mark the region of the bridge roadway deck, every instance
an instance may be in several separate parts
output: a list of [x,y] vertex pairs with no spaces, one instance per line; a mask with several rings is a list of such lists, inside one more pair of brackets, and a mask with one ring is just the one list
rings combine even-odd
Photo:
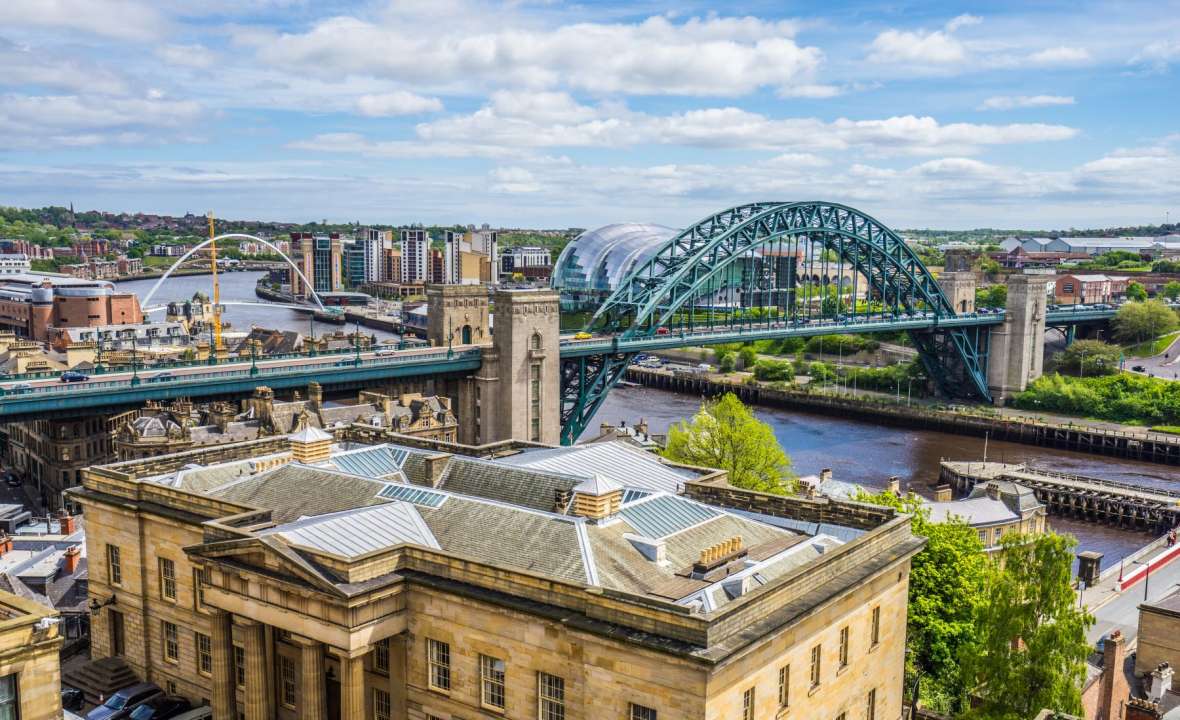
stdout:
[[[454,347],[453,353],[436,348],[399,351],[392,355],[363,352],[358,359],[350,355],[261,359],[252,373],[248,359],[210,365],[194,365],[143,369],[136,380],[130,372],[107,373],[82,383],[61,383],[56,376],[25,379],[17,376],[0,383],[0,421],[22,420],[47,412],[75,411],[134,405],[148,400],[245,394],[262,383],[275,389],[301,387],[314,380],[327,384],[358,383],[383,379],[469,371],[481,366],[480,346]],[[674,331],[641,338],[596,337],[583,340],[563,336],[560,351],[562,358],[612,353],[648,352],[687,346],[716,344],[778,338],[960,327],[984,327],[1003,323],[1003,313],[978,313],[939,320],[931,316],[773,324]],[[1113,314],[1114,310],[1081,308],[1047,313],[1050,323],[1103,319]]]
[[975,481],[985,481],[995,479],[1009,480],[1031,487],[1050,487],[1096,495],[1119,496],[1167,506],[1176,506],[1180,511],[1180,491],[1146,488],[1130,484],[1027,467],[1019,464],[988,462],[944,461],[942,467],[959,476]]

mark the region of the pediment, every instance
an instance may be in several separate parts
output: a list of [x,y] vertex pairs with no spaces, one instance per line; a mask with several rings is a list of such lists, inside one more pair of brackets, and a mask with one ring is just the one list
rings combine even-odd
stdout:
[[332,579],[315,565],[307,560],[278,537],[253,537],[207,543],[186,547],[185,551],[190,557],[199,558],[216,563],[223,563],[234,572],[253,572],[262,577],[281,579],[293,578],[306,583],[316,590],[337,597],[346,597]]

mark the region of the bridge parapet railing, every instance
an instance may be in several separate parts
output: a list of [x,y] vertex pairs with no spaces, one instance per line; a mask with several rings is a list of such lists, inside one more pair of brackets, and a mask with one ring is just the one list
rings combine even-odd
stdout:
[[1081,484],[1146,493],[1176,498],[1180,499],[1180,491],[1145,487],[1117,481],[1107,480],[1043,469],[1030,466],[1026,466],[1025,471],[1036,475],[1067,480]]

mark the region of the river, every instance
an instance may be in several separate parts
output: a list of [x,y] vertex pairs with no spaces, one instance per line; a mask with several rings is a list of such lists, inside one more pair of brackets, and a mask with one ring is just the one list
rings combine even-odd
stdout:
[[[306,336],[311,325],[311,315],[288,308],[256,305],[244,306],[226,305],[223,319],[229,322],[233,331],[248,331],[251,326],[300,332]],[[212,292],[211,274],[169,277],[151,299],[151,306],[191,299],[194,293],[199,291],[211,296]],[[256,281],[267,273],[259,272],[227,272],[220,275],[220,298],[223,303],[242,302],[260,303],[265,302],[254,294]],[[119,290],[135,292],[143,300],[157,282],[157,278],[115,282]],[[338,330],[341,326],[315,322],[315,335]],[[365,333],[377,336],[381,340],[398,337],[394,334],[370,328],[363,328]],[[151,314],[153,320],[162,321],[163,311]]]
[[[889,476],[898,476],[903,487],[929,496],[929,485],[938,479],[940,459],[981,460],[984,452],[984,439],[943,433],[882,426],[869,422],[783,409],[759,407],[755,411],[759,418],[771,425],[779,442],[791,457],[794,471],[801,475],[817,474],[822,468],[831,468],[835,479],[861,484],[868,489],[884,489]],[[1012,443],[989,441],[986,456],[993,461],[1020,462],[1053,470],[1154,487],[1180,487],[1180,478],[1174,467]],[[631,424],[645,418],[652,433],[664,433],[672,424],[697,412],[701,398],[643,387],[619,387],[608,395],[585,435],[597,434],[599,422]],[[1107,567],[1150,541],[1149,535],[1050,515],[1050,525],[1058,532],[1074,534],[1082,549],[1104,552],[1103,567]]]
[[[925,493],[929,483],[937,479],[939,459],[983,459],[984,440],[941,433],[880,426],[866,422],[771,408],[757,408],[757,415],[773,427],[775,434],[792,459],[795,471],[802,475],[818,473],[821,468],[831,468],[837,479],[861,484],[868,488],[883,488],[889,476],[898,475],[903,485]],[[990,442],[987,451],[988,460],[1022,462],[1061,471],[1138,484],[1178,487],[1176,470],[1165,466],[1002,442]],[[663,434],[672,423],[691,416],[699,409],[700,398],[647,388],[625,387],[612,390],[594,420],[613,423],[646,419],[652,432]],[[1050,523],[1057,531],[1075,534],[1083,548],[1105,552],[1105,567],[1148,542],[1149,536],[1052,516]],[[279,307],[228,305],[224,316],[236,330],[248,330],[251,325],[307,333],[310,315]],[[197,291],[211,294],[211,277],[207,274],[169,278],[152,299],[152,305],[189,299]],[[262,302],[254,294],[254,285],[264,272],[234,272],[221,275],[221,301]],[[157,280],[116,282],[119,289],[134,291],[143,299]],[[316,327],[317,334],[338,328],[320,323]],[[366,328],[383,340],[390,334]]]

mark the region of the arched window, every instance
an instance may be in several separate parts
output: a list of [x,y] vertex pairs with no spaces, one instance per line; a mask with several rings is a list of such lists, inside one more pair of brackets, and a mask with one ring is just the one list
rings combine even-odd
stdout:
[[542,347],[542,340],[541,336],[539,332],[534,332],[530,340],[530,349],[535,350],[540,350]]
[[471,344],[472,340],[472,329],[470,325],[464,325],[461,332],[462,342],[463,345]]

